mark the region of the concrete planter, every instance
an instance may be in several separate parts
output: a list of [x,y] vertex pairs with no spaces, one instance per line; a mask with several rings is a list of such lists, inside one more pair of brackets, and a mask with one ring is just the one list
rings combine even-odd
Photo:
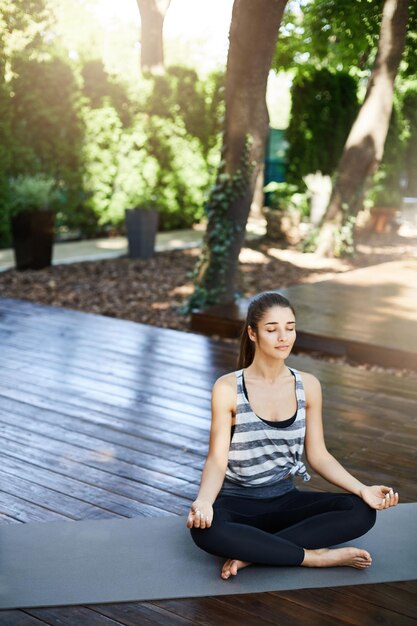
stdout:
[[133,208],[125,210],[125,220],[128,242],[129,257],[145,259],[151,258],[154,254],[156,237],[158,227],[159,217],[158,210]]

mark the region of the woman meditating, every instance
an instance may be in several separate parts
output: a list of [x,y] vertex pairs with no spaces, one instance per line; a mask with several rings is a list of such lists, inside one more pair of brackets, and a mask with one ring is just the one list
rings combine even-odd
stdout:
[[[353,547],[333,548],[328,547],[362,536],[372,528],[376,519],[376,511],[395,506],[399,498],[392,488],[381,485],[367,486],[352,476],[327,450],[324,440],[321,411],[322,403],[320,382],[312,375],[289,367],[285,364],[296,338],[294,310],[289,301],[277,292],[267,291],[254,296],[250,302],[241,340],[237,371],[222,376],[216,380],[212,392],[212,418],[209,449],[197,498],[192,504],[187,521],[194,542],[206,552],[227,558],[220,575],[226,580],[240,569],[253,563],[272,565],[314,567],[347,566],[363,569],[371,566],[371,555],[365,550]],[[321,493],[295,488],[292,477],[299,474],[305,482],[311,479],[301,458],[304,450],[309,466],[327,481],[349,493]]]

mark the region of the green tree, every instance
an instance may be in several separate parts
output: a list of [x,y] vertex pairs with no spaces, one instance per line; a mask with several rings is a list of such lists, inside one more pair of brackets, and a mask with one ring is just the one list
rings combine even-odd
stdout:
[[4,43],[4,38],[1,33],[4,33],[4,22],[0,14],[0,246],[10,244],[10,235],[8,215],[5,209],[7,204],[9,188],[8,187],[7,173],[10,166],[10,160],[12,141],[10,118],[11,114],[10,99],[10,93],[5,78]]
[[364,187],[368,177],[375,173],[382,159],[393,103],[394,85],[406,39],[408,16],[408,0],[385,0],[381,22],[378,49],[369,80],[365,98],[347,139],[337,171],[335,183],[319,236],[317,253],[322,256],[331,256],[335,254],[335,245],[339,231],[347,232],[347,238],[351,239],[346,225],[353,227],[355,217],[362,203]]
[[357,76],[369,73],[378,42],[379,26],[383,0],[354,0],[350,3],[338,2],[334,0],[291,0],[284,15],[278,44],[275,51],[273,66],[278,70],[300,69],[304,66],[313,66],[318,69],[325,68],[335,71],[345,71]]
[[269,121],[265,98],[267,80],[280,24],[287,0],[235,0],[233,8],[230,30],[230,43],[227,62],[225,96],[226,105],[223,140],[222,157],[217,174],[216,185],[212,190],[205,208],[208,223],[203,243],[203,249],[194,273],[194,292],[184,306],[184,310],[211,303],[232,301],[236,295],[239,253],[245,237],[245,229],[257,177],[263,162]]

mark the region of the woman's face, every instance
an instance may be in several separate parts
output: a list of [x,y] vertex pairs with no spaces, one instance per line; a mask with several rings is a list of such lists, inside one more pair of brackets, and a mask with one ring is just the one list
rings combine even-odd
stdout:
[[258,324],[257,335],[253,332],[250,326],[248,328],[249,337],[256,343],[256,349],[276,358],[280,358],[285,359],[290,353],[296,338],[295,325],[295,318],[291,309],[278,306],[274,306],[267,310],[261,319]]

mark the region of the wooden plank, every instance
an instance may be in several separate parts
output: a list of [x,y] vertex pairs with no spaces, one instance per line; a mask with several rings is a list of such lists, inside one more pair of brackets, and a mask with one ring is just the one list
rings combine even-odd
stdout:
[[72,519],[66,515],[59,513],[32,501],[20,497],[15,493],[10,494],[2,490],[0,492],[0,510],[5,521],[10,522],[21,522],[25,523],[30,522],[62,520]]
[[[181,506],[172,502],[172,497],[162,502],[163,498],[157,490],[151,490],[155,495],[153,501],[156,505],[140,501],[139,496],[145,498],[141,492],[146,491],[146,487],[138,488],[136,498],[122,495],[113,491],[110,484],[103,488],[87,481],[87,477],[80,479],[71,478],[51,470],[46,470],[38,466],[0,454],[0,473],[3,482],[2,489],[8,492],[15,484],[18,479],[22,484],[22,489],[33,497],[33,493],[37,488],[46,494],[47,490],[58,491],[61,498],[72,498],[68,503],[68,511],[79,511],[80,519],[85,513],[85,503],[92,505],[91,510],[106,513],[127,517],[142,516],[162,516],[183,513],[186,508],[186,502]],[[164,507],[169,505],[171,510],[168,512]]]
[[35,617],[25,613],[22,611],[15,610],[9,611],[2,610],[0,613],[0,626],[45,626],[45,624],[51,624],[43,619],[38,619]]
[[399,608],[397,603],[394,608],[393,602],[386,601],[379,605],[372,600],[372,589],[367,588],[371,586],[366,585],[361,588],[368,590],[368,597],[363,598],[363,594],[355,594],[356,586],[344,588],[332,588],[316,590],[312,588],[294,592],[278,592],[270,594],[277,597],[278,606],[282,599],[289,601],[309,611],[317,611],[334,620],[342,618],[348,624],[364,626],[374,626],[378,624],[383,624],[399,626],[410,626],[415,623],[415,619],[407,615],[407,610]]
[[141,603],[132,603],[97,605],[90,607],[104,615],[120,620],[127,626],[135,626],[144,624],[148,624],[154,626],[180,626],[194,624],[194,622],[171,611],[148,602]]
[[120,622],[110,617],[108,617],[86,607],[63,607],[35,609],[26,609],[25,614],[34,618],[39,617],[52,626],[72,626],[75,624],[82,626],[123,626],[123,622]]

